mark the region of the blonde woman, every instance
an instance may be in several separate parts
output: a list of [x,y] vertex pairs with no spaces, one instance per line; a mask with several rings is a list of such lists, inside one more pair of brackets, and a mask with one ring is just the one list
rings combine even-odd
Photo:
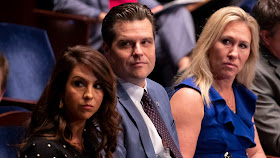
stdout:
[[189,68],[176,80],[175,92],[171,99],[171,107],[177,129],[181,152],[185,158],[192,157],[207,158],[230,157],[236,158],[259,157],[265,157],[264,153],[260,144],[258,136],[253,120],[253,115],[255,110],[256,96],[248,89],[254,77],[256,60],[258,59],[258,46],[259,42],[258,33],[258,25],[255,19],[238,7],[226,7],[217,11],[211,16],[202,32],[192,55],[192,62]]

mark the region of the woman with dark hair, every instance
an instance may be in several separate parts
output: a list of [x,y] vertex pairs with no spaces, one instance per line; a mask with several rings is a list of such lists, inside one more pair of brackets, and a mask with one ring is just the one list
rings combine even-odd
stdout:
[[44,157],[48,158],[73,157],[102,157],[104,151],[105,157],[112,157],[117,144],[117,137],[119,129],[120,116],[116,109],[116,84],[113,72],[109,64],[102,54],[97,51],[93,50],[89,47],[81,46],[78,46],[67,49],[64,55],[57,63],[53,73],[49,82],[38,102],[32,114],[27,137],[21,149],[20,157]]

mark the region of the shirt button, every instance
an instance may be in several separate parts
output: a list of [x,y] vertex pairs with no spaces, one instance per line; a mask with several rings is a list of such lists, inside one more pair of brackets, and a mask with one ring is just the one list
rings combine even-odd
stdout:
[[225,158],[232,158],[231,153],[229,152],[225,152],[224,157]]

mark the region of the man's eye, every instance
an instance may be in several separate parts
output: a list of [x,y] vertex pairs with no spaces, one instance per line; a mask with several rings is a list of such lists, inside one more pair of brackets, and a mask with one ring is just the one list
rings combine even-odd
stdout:
[[126,46],[130,46],[132,44],[129,42],[123,42],[122,41],[121,46],[126,47]]
[[148,41],[143,41],[142,44],[148,44],[150,42]]

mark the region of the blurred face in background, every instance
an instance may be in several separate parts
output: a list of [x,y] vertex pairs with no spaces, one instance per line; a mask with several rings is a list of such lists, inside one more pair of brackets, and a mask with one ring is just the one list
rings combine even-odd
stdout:
[[280,23],[278,23],[278,25],[277,23],[271,31],[263,30],[261,30],[260,33],[261,37],[265,44],[268,50],[276,57],[280,60]]

